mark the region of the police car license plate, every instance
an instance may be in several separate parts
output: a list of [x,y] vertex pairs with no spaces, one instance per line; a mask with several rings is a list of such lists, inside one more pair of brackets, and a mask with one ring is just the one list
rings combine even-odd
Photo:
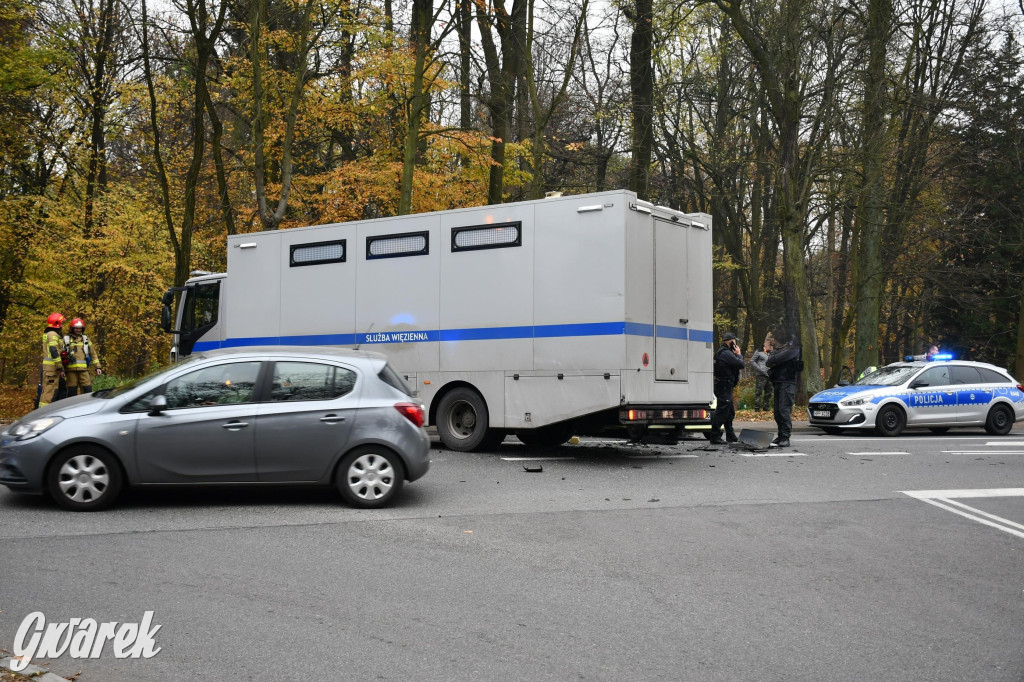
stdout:
[[812,416],[816,417],[827,418],[831,417],[830,411],[820,410],[812,411]]

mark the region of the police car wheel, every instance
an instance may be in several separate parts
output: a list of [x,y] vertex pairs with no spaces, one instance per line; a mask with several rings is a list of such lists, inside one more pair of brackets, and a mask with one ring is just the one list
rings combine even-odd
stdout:
[[879,412],[876,418],[875,425],[876,432],[881,435],[891,437],[897,436],[901,434],[906,424],[906,415],[900,408],[892,405],[889,405],[882,408]]
[[1007,406],[1003,405],[995,405],[990,410],[986,421],[985,428],[986,432],[992,435],[1007,435],[1012,429],[1014,421],[1014,416]]
[[97,511],[105,508],[112,504],[121,492],[123,478],[120,466],[113,455],[104,449],[94,446],[78,446],[62,452],[53,460],[48,469],[46,480],[48,492],[54,501],[63,508],[76,511]]

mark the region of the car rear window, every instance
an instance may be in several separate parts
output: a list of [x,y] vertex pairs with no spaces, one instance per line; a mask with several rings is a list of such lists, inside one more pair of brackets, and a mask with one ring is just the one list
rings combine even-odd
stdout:
[[981,374],[984,383],[1012,383],[1009,378],[996,371],[987,368],[979,367],[978,370]]
[[389,365],[385,365],[378,376],[383,382],[398,390],[407,396],[412,397],[412,393],[403,380]]

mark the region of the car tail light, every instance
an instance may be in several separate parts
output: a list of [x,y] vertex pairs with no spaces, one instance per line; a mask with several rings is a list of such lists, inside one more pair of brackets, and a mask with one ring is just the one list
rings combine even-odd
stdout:
[[1018,384],[1016,388],[1020,391],[1023,392],[1024,392],[1024,384]]
[[418,427],[422,427],[425,421],[425,414],[422,405],[406,402],[402,402],[394,405],[395,409],[408,419]]

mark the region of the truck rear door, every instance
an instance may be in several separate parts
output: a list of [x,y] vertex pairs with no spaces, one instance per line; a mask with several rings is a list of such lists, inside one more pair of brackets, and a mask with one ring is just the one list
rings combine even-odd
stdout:
[[655,345],[655,379],[661,381],[688,381],[688,299],[689,295],[688,280],[687,226],[679,222],[672,222],[655,218],[654,260],[655,266]]

